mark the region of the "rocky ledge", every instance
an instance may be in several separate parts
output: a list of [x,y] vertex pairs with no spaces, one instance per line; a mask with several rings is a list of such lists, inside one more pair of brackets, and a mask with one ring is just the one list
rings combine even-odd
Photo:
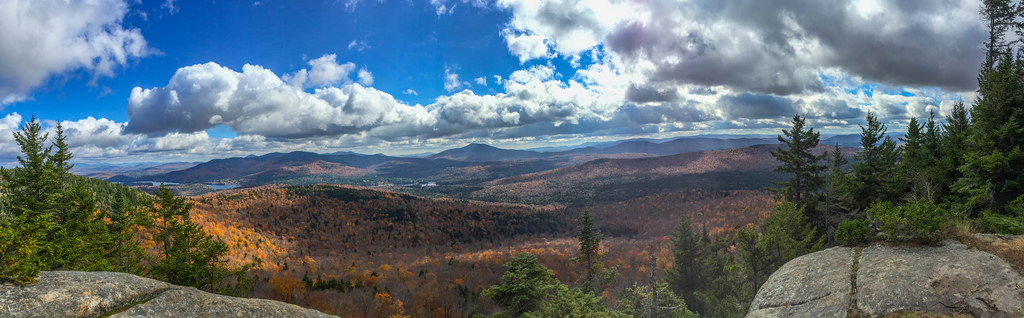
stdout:
[[0,317],[96,317],[100,316],[119,317],[333,317],[314,310],[272,300],[239,298],[208,293],[191,287],[183,287],[124,273],[98,272],[53,271],[40,273],[38,284],[19,286],[12,284],[0,284]]
[[746,317],[750,318],[773,317],[881,317],[896,313],[921,313],[981,317],[1024,317],[1024,278],[1007,263],[995,255],[969,248],[954,240],[945,240],[938,246],[913,247],[876,245],[864,248],[837,247],[802,256],[789,262],[773,274],[759,290]]

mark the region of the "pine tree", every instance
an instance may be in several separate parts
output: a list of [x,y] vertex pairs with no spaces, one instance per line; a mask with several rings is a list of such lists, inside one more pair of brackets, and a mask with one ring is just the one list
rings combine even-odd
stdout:
[[667,279],[671,287],[675,290],[677,295],[679,295],[689,304],[693,305],[696,299],[692,294],[697,290],[703,287],[703,279],[698,258],[701,253],[701,245],[699,233],[694,232],[690,223],[690,219],[687,215],[682,215],[671,235],[671,240],[673,245],[674,265],[672,269],[667,273]]
[[0,185],[6,193],[6,205],[4,215],[0,216],[0,278],[9,279],[19,284],[35,282],[39,272],[47,267],[44,248],[47,243],[47,235],[54,226],[53,215],[53,208],[57,199],[58,183],[52,170],[46,164],[51,148],[44,146],[48,135],[41,132],[41,124],[33,117],[30,121],[23,124],[20,131],[14,133],[15,140],[23,152],[17,158],[21,167],[13,169],[0,169]]
[[974,215],[981,211],[989,211],[999,214],[1007,214],[1006,205],[1024,193],[1024,175],[1019,173],[1019,167],[1024,167],[1024,149],[1021,145],[1024,141],[1024,61],[1010,53],[1002,53],[997,60],[997,64],[983,66],[979,79],[979,95],[971,111],[972,129],[968,138],[970,146],[964,157],[964,164],[961,168],[963,176],[956,185],[959,191],[966,195],[968,208]]
[[580,263],[584,266],[583,273],[578,284],[579,288],[585,292],[597,293],[604,284],[617,268],[605,269],[601,261],[603,255],[600,251],[600,244],[602,239],[602,235],[599,230],[595,227],[593,218],[589,208],[585,208],[581,213],[577,235],[578,242],[578,254],[570,260]]
[[161,185],[156,194],[156,201],[151,207],[151,214],[160,221],[157,226],[158,232],[155,238],[161,242],[161,258],[152,270],[155,275],[165,281],[175,284],[195,287],[213,292],[226,292],[234,287],[222,285],[225,279],[232,276],[240,279],[244,277],[245,267],[233,269],[226,267],[227,245],[201,230],[198,224],[192,221],[189,214],[192,208],[192,203],[186,202],[185,198],[176,197],[169,189]]
[[512,317],[516,317],[526,312],[538,309],[546,296],[553,292],[560,283],[554,276],[552,271],[540,264],[535,255],[526,253],[515,255],[511,261],[505,264],[506,272],[502,275],[501,282],[488,288],[481,293],[483,296],[493,300],[498,304],[506,308],[506,313],[511,314]]
[[854,200],[857,209],[862,211],[873,202],[880,201],[895,201],[898,197],[898,186],[895,181],[897,163],[900,159],[900,154],[895,142],[889,137],[885,135],[887,128],[869,111],[866,115],[867,126],[861,125],[861,144],[862,150],[854,156],[853,173],[856,187],[854,191]]
[[840,223],[845,220],[853,218],[854,206],[852,194],[852,180],[847,169],[849,163],[838,144],[836,144],[831,152],[828,153],[828,169],[824,191],[824,205],[823,209],[826,219],[824,233],[833,233]]
[[792,120],[792,129],[782,131],[783,135],[777,137],[782,146],[771,152],[772,156],[782,164],[772,170],[776,172],[783,172],[791,177],[785,182],[772,182],[781,188],[769,188],[785,201],[792,202],[804,208],[808,218],[821,228],[824,222],[823,214],[817,211],[821,188],[825,184],[822,172],[826,169],[822,162],[825,154],[817,155],[812,154],[813,149],[818,146],[820,134],[812,128],[805,129],[805,119],[796,114]]
[[932,178],[935,161],[933,150],[929,146],[933,146],[938,141],[930,139],[934,133],[934,120],[930,119],[930,129],[926,130],[925,125],[919,123],[916,118],[912,118],[908,126],[907,134],[900,139],[903,143],[902,149],[903,157],[897,167],[900,178],[898,187],[902,188],[902,192],[906,194],[906,200],[911,201],[926,200],[930,202],[935,202],[937,186]]
[[971,127],[971,123],[966,109],[962,101],[956,101],[952,110],[942,126],[942,137],[939,144],[939,160],[936,166],[937,183],[941,185],[939,195],[947,205],[961,201],[954,185],[964,174],[959,170],[964,164],[964,151],[968,149],[967,145]]

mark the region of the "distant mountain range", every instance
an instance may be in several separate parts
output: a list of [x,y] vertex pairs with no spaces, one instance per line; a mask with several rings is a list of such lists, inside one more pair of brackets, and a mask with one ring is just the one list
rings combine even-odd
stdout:
[[364,185],[432,183],[455,187],[478,185],[490,181],[567,167],[603,159],[619,159],[638,160],[644,158],[660,157],[714,150],[777,144],[777,140],[765,138],[718,138],[702,137],[685,137],[669,140],[628,140],[557,151],[546,151],[504,149],[482,144],[472,144],[422,157],[398,157],[379,154],[369,155],[347,152],[324,154],[308,152],[270,153],[264,155],[217,159],[202,163],[184,163],[102,169],[98,167],[85,171],[84,175],[125,183],[149,181],[190,184],[233,184],[247,186],[276,183],[299,184],[330,183]]

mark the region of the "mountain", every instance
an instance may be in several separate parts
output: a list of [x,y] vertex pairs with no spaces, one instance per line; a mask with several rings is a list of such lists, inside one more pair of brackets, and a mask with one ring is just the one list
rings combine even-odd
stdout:
[[484,144],[473,143],[461,148],[446,150],[436,154],[425,157],[431,159],[443,159],[463,161],[475,161],[473,162],[488,161],[516,160],[531,159],[535,159],[547,157],[547,155],[539,152],[523,150],[519,150],[503,149]]
[[[847,134],[845,135],[839,135],[831,136],[827,138],[821,140],[820,145],[824,145],[833,146],[838,143],[840,147],[860,147],[861,138],[860,134]],[[905,137],[905,133],[899,132],[891,132],[886,134],[887,137],[891,138],[898,143],[900,143],[899,138]]]
[[770,169],[778,165],[770,153],[778,145],[756,145],[747,147],[686,153],[668,156],[627,159],[600,159],[566,167],[494,180],[480,184],[482,188],[471,193],[469,197],[480,200],[543,204],[554,203],[577,204],[590,204],[594,201],[611,201],[622,200],[685,188],[695,188],[707,190],[724,189],[728,190],[761,189],[778,177]]
[[[424,157],[395,157],[379,154],[369,155],[346,152],[323,154],[301,151],[211,160],[204,163],[138,170],[130,173],[111,173],[97,176],[115,182],[154,181],[193,184],[206,184],[213,183],[249,186],[274,183],[301,184],[322,183],[351,184],[367,186],[381,184],[413,184],[434,182],[441,185],[472,187],[484,182],[605,159],[626,159],[649,158],[774,143],[770,140],[754,138],[723,139],[702,137],[684,137],[665,141],[640,139],[627,140],[596,147],[588,147],[556,152],[505,149],[483,144],[471,144]],[[170,167],[181,167],[171,172]]]

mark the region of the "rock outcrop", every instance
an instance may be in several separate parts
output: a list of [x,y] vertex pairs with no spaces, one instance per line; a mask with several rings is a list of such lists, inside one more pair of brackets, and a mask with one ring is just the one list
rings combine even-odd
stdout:
[[333,317],[314,310],[272,300],[238,298],[208,293],[189,287],[183,287],[124,273],[54,271],[41,273],[37,284],[19,286],[12,284],[0,284],[0,317],[95,317],[105,315],[112,317]]
[[913,247],[876,245],[864,248],[837,247],[799,257],[786,264],[772,275],[760,289],[752,303],[747,318],[774,317],[846,317],[855,312],[857,317],[879,317],[898,312],[915,312],[947,315],[960,314],[977,317],[1024,317],[1024,278],[1007,263],[995,255],[969,248],[958,242],[947,239],[938,246]]

